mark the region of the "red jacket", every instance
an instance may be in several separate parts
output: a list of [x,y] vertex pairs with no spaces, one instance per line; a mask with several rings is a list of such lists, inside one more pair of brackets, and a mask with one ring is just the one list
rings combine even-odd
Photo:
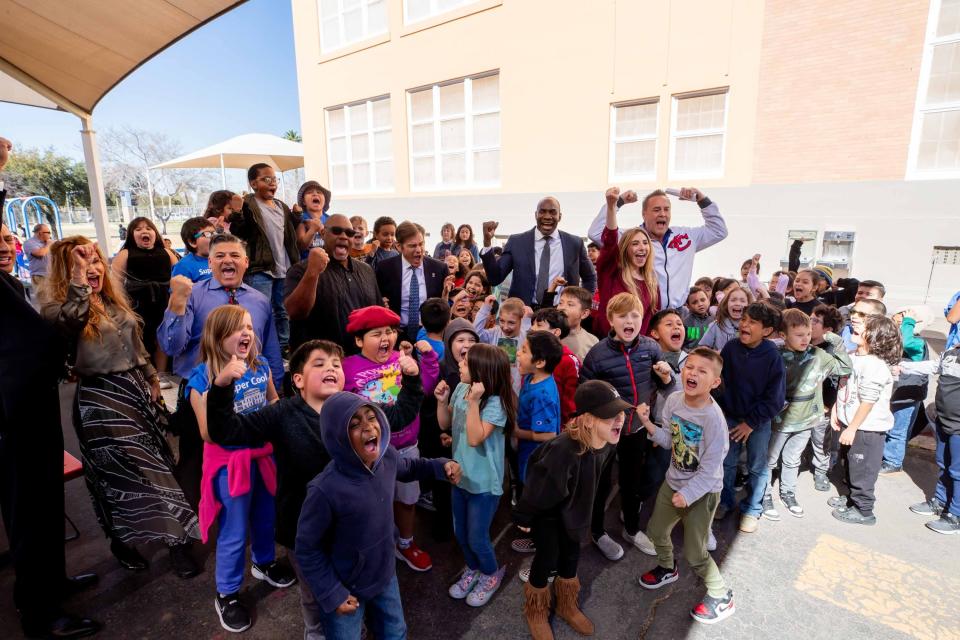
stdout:
[[575,354],[567,347],[563,345],[563,355],[560,362],[552,372],[559,392],[561,412],[561,429],[565,428],[566,424],[571,420],[576,409],[574,399],[574,395],[578,386],[581,363]]

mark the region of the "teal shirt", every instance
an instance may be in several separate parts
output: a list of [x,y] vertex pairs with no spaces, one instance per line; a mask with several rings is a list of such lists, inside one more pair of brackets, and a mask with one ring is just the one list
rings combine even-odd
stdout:
[[450,402],[452,413],[451,423],[453,444],[453,458],[462,467],[462,480],[458,487],[472,494],[485,494],[502,495],[502,488],[504,473],[505,443],[504,431],[507,421],[499,396],[490,396],[481,410],[481,421],[496,425],[491,434],[479,445],[473,448],[469,445],[466,432],[467,411],[468,405],[466,395],[469,385],[460,382],[453,393]]
[[924,360],[924,340],[920,337],[915,335],[915,319],[908,317],[904,317],[901,322],[901,333],[903,345],[903,352],[906,359],[913,362],[918,362]]

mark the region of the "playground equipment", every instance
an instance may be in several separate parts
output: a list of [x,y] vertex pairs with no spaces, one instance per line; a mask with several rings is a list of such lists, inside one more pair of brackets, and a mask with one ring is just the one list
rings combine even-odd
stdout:
[[24,229],[30,234],[34,225],[40,223],[48,224],[49,220],[44,215],[41,205],[46,205],[52,210],[56,228],[54,233],[56,238],[61,239],[63,235],[60,211],[56,203],[49,198],[42,196],[10,198],[6,203],[4,213],[10,230],[15,233],[21,222]]

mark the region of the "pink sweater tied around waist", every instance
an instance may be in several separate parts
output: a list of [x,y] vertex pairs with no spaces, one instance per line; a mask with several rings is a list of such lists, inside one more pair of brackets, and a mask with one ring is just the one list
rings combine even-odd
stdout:
[[265,486],[271,495],[275,495],[277,484],[276,467],[273,457],[273,447],[270,443],[258,448],[227,449],[205,441],[203,456],[201,494],[199,509],[199,517],[202,540],[205,544],[208,539],[209,528],[216,521],[222,505],[217,498],[214,482],[220,469],[226,466],[227,472],[229,495],[233,497],[241,496],[252,490],[251,473],[251,463],[256,462]]

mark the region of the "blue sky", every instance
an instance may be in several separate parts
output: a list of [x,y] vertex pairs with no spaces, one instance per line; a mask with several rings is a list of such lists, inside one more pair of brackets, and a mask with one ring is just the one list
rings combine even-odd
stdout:
[[[104,97],[94,112],[95,128],[100,131],[112,126],[126,125],[166,134],[180,142],[185,153],[239,134],[257,132],[280,134],[289,129],[301,130],[300,123],[290,1],[286,0],[251,0],[183,39],[140,68]],[[82,159],[79,119],[67,113],[0,103],[0,133],[21,147],[54,147],[59,153]]]

